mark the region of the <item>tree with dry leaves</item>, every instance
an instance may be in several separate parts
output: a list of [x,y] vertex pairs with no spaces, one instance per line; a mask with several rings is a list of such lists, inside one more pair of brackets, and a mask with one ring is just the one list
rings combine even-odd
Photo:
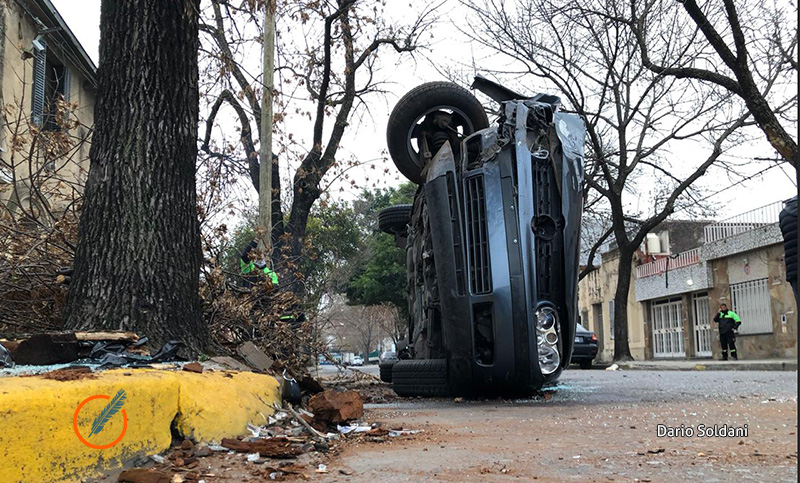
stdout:
[[[769,142],[784,160],[797,169],[798,155],[796,134],[797,130],[798,23],[786,19],[797,19],[797,4],[743,0],[721,0],[664,2],[660,0],[629,0],[628,11],[623,15],[612,15],[613,20],[631,30],[639,47],[643,65],[653,72],[665,76],[694,80],[713,85],[736,95],[741,99]],[[666,37],[659,35],[666,23],[681,28],[680,34]]]
[[[619,255],[614,301],[616,307],[627,307],[634,256],[648,233],[678,210],[695,211],[702,208],[701,197],[696,184],[701,177],[717,168],[736,168],[720,157],[736,143],[739,129],[748,123],[749,113],[732,101],[729,93],[717,89],[693,87],[689,81],[653,72],[643,64],[634,34],[613,19],[626,13],[627,2],[620,0],[606,2],[578,1],[567,4],[551,0],[518,0],[511,6],[499,0],[489,0],[472,6],[474,39],[512,60],[528,75],[525,79],[543,79],[542,90],[560,93],[566,109],[576,112],[585,120],[587,132],[587,198],[609,214],[610,224],[598,237],[588,256],[589,263],[583,275],[596,268],[590,263],[598,248],[610,238],[615,242]],[[614,360],[630,360],[627,310],[616,310],[614,314]],[[652,34],[667,38],[685,35],[681,28],[665,28]],[[637,208],[638,201],[647,191],[649,208]],[[679,157],[672,153],[681,149],[688,153]]]
[[94,135],[90,152],[91,162],[85,192],[74,262],[74,274],[66,301],[65,326],[72,329],[105,330],[128,330],[147,336],[154,345],[173,339],[184,341],[194,353],[208,344],[208,332],[203,320],[198,286],[202,257],[195,180],[195,165],[197,156],[196,129],[198,122],[198,38],[199,0],[164,2],[156,0],[102,1],[100,25],[101,48]]
[[[360,161],[342,162],[338,157],[339,148],[356,112],[365,112],[367,96],[382,92],[381,53],[388,50],[400,55],[412,54],[420,45],[420,38],[436,20],[433,9],[425,9],[422,14],[405,24],[393,25],[383,17],[383,3],[372,0],[341,0],[326,2],[296,0],[277,4],[276,131],[276,150],[273,166],[273,202],[272,237],[277,249],[274,256],[285,255],[287,263],[283,269],[285,283],[296,293],[303,293],[301,277],[296,273],[307,242],[307,227],[312,208],[328,186],[327,179],[340,177]],[[260,79],[245,67],[246,50],[254,45],[261,27],[257,13],[265,4],[260,1],[245,2],[237,6],[223,0],[212,0],[201,29],[206,36],[207,72],[207,90],[211,98],[201,148],[208,159],[235,166],[241,174],[247,173],[253,186],[258,190],[258,148],[254,139],[261,129],[257,121],[260,117]],[[238,125],[239,138],[236,143],[215,143],[213,134],[218,126],[224,107],[230,108]],[[282,193],[280,163],[296,165],[289,192]],[[286,116],[306,116],[309,122],[302,133],[288,131]]]
[[83,188],[86,177],[86,153],[89,143],[86,134],[92,128],[81,123],[75,114],[78,106],[59,95],[50,103],[55,112],[48,113],[55,123],[45,130],[30,117],[25,96],[5,106],[2,111],[2,137],[9,141],[7,149],[0,158],[0,299],[0,332],[7,334],[33,333],[60,328],[70,274],[64,269],[71,265],[74,254]]

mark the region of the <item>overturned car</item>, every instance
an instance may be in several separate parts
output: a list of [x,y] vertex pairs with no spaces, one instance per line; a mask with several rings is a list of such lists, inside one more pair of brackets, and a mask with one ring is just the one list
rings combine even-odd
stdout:
[[379,213],[379,226],[383,231],[394,234],[399,245],[406,246],[409,314],[408,346],[399,351],[389,373],[396,393],[406,396],[435,396],[487,394],[524,395],[556,380],[570,361],[577,320],[577,282],[582,202],[584,123],[577,115],[559,112],[560,99],[549,95],[524,96],[479,76],[472,86],[499,103],[499,117],[491,127],[482,104],[468,91],[453,83],[432,82],[413,89],[398,102],[390,117],[387,130],[388,147],[394,163],[406,177],[420,185],[412,205],[393,206]]

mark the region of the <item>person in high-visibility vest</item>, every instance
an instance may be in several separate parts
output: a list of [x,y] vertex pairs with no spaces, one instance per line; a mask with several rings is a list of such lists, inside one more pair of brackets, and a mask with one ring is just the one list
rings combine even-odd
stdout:
[[[251,251],[257,248],[257,242],[252,240],[241,253],[240,261],[240,270],[244,279],[245,287],[249,288],[258,283],[262,276],[261,273],[269,279],[274,289],[277,288],[279,284],[278,276],[276,272],[268,267],[266,261],[262,259],[251,259],[250,255]],[[280,316],[281,321],[295,326],[305,321],[305,314],[297,308],[297,310],[292,310]],[[257,304],[254,308],[263,307]],[[294,312],[298,312],[296,316]]]
[[735,344],[735,338],[736,332],[741,324],[741,318],[733,311],[728,309],[727,304],[721,303],[719,311],[713,320],[719,324],[720,341],[722,349],[722,360],[728,360],[728,352],[730,349],[730,355],[734,360],[738,360],[738,356]]
[[245,281],[245,287],[249,287],[258,282],[260,277],[259,272],[262,272],[271,282],[276,289],[279,283],[277,273],[268,267],[266,261],[262,259],[251,259],[250,252],[257,247],[257,242],[252,240],[245,248],[242,253],[239,261],[240,265],[240,269]]

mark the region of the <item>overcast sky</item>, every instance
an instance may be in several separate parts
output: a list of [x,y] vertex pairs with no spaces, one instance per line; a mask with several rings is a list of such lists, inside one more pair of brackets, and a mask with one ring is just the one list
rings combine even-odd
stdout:
[[[387,87],[389,91],[385,99],[375,98],[368,115],[354,120],[358,130],[352,130],[342,144],[344,153],[353,155],[360,159],[372,159],[380,156],[380,152],[385,149],[385,126],[391,106],[410,88],[427,81],[443,79],[431,66],[422,61],[396,68],[402,75],[394,75]],[[719,218],[735,215],[770,203],[788,198],[797,192],[794,172],[787,168],[782,171],[775,169],[748,182],[720,194],[718,198],[721,205]],[[97,63],[98,57],[100,0],[51,0],[92,59]],[[436,29],[437,39],[433,45],[434,55],[453,65],[467,65],[497,56],[484,52],[464,39],[455,27],[445,25]],[[749,147],[736,150],[735,156],[740,157],[772,156],[773,149],[763,141]],[[389,166],[390,174],[378,177],[381,184],[397,185],[403,180],[393,166]],[[372,176],[371,182],[375,182],[376,174],[383,172],[383,165],[371,172],[368,168],[354,176]],[[717,186],[725,187],[727,180],[706,179],[704,183],[713,190]],[[344,185],[344,197],[354,196],[357,192]]]

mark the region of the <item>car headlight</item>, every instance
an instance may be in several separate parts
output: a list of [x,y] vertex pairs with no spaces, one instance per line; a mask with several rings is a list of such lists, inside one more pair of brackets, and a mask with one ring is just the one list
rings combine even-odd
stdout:
[[537,322],[537,326],[540,331],[548,331],[555,325],[556,319],[556,315],[553,309],[549,307],[545,307],[536,311]]
[[558,331],[558,315],[554,308],[548,306],[544,306],[535,311],[537,330],[537,340],[539,361],[541,372],[546,375],[552,374],[558,369],[560,362],[560,355],[558,349],[559,336]]
[[543,374],[551,374],[556,371],[560,363],[560,357],[556,348],[548,345],[541,345],[538,351],[540,367]]

